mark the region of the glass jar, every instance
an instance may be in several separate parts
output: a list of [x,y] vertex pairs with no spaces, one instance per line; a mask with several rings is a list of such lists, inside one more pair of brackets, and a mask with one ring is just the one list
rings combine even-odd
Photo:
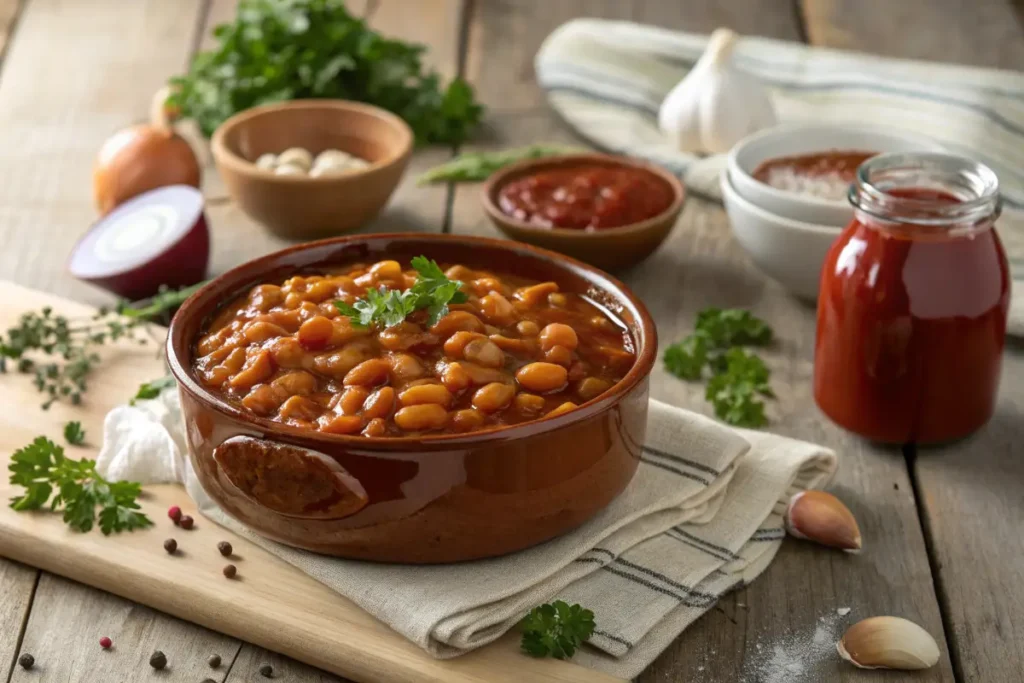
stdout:
[[883,154],[862,163],[848,194],[856,215],[829,250],[823,266],[818,302],[813,391],[818,405],[835,423],[871,440],[889,443],[937,443],[964,437],[981,427],[993,414],[999,382],[1010,293],[1010,276],[1004,249],[993,225],[1001,210],[997,176],[987,167],[964,158],[941,153]]

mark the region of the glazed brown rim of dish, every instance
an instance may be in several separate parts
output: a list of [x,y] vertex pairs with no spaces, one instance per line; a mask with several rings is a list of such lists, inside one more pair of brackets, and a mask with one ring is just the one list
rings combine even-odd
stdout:
[[[405,121],[387,110],[368,104],[354,101],[337,99],[302,99],[262,105],[246,109],[230,117],[218,126],[211,137],[210,146],[216,160],[238,173],[264,178],[272,178],[275,182],[292,183],[320,184],[370,173],[394,164],[411,152],[414,144],[414,133]],[[315,177],[307,175],[297,176],[279,175],[262,168],[238,154],[225,143],[229,131],[269,112],[292,110],[315,109],[360,112],[373,116],[387,123],[400,132],[402,138],[399,145],[385,157],[347,174]]]
[[[643,160],[598,153],[582,153],[556,155],[524,160],[499,170],[490,176],[482,189],[481,202],[492,220],[507,224],[521,230],[554,235],[571,239],[592,239],[606,235],[618,235],[645,231],[663,222],[670,216],[680,211],[686,198],[685,188],[680,179],[669,170]],[[673,192],[673,201],[666,209],[649,218],[622,226],[602,228],[593,231],[573,228],[554,227],[550,228],[532,224],[510,216],[502,211],[495,200],[501,188],[509,182],[532,172],[551,167],[582,165],[587,163],[608,166],[628,167],[647,172],[665,181]]]
[[[178,310],[170,324],[165,347],[167,364],[180,389],[205,406],[233,419],[244,422],[269,434],[335,444],[345,444],[359,450],[403,450],[417,443],[435,450],[496,441],[507,441],[557,430],[573,423],[585,421],[611,408],[649,376],[655,362],[657,350],[657,333],[655,324],[646,307],[622,282],[601,270],[556,252],[513,241],[496,238],[423,233],[375,233],[366,235],[352,235],[300,244],[248,261],[218,276],[188,298]],[[185,338],[186,321],[212,296],[229,302],[250,287],[260,284],[258,272],[272,270],[272,265],[292,254],[331,245],[365,242],[454,242],[524,252],[529,256],[586,272],[593,286],[607,292],[618,302],[625,301],[636,319],[633,327],[626,326],[637,346],[635,360],[627,374],[604,393],[561,415],[458,434],[374,437],[328,434],[263,418],[235,407],[207,389],[195,378],[191,360],[195,338]],[[594,280],[611,285],[598,287]],[[206,319],[220,306],[214,305]]]

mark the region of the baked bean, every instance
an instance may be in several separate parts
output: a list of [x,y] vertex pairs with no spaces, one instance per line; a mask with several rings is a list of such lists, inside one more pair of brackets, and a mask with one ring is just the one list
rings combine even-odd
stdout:
[[316,350],[323,349],[331,339],[335,330],[335,326],[334,322],[327,318],[319,315],[316,315],[303,322],[298,331],[297,336],[300,343],[305,349]]
[[266,284],[255,287],[249,293],[248,301],[253,308],[260,311],[265,312],[278,305],[283,301],[284,296],[280,287],[273,285]]
[[256,414],[262,416],[267,416],[273,414],[278,408],[282,401],[277,391],[269,385],[265,384],[261,384],[254,387],[241,401],[242,405]]
[[375,358],[364,361],[350,370],[345,376],[343,382],[346,386],[357,385],[371,387],[387,382],[390,370],[390,366],[388,362],[382,359]]
[[381,418],[374,418],[368,422],[362,432],[363,435],[369,437],[380,437],[385,436],[387,429],[387,421]]
[[314,420],[322,413],[322,409],[317,403],[306,397],[300,396],[292,396],[285,401],[280,407],[278,412],[282,419],[293,419]]
[[504,351],[528,356],[532,354],[536,345],[529,340],[511,338],[500,334],[495,334],[490,336],[490,340],[495,343],[498,347]]
[[396,325],[357,327],[334,306],[338,300],[354,306],[373,288],[406,290],[420,282],[420,275],[405,261],[383,259],[371,264],[361,264],[291,277],[281,283],[259,284],[215,313],[209,326],[196,341],[195,371],[202,382],[242,410],[302,428],[382,438],[403,433],[438,430],[461,433],[518,423],[563,411],[601,395],[622,378],[635,361],[625,328],[583,297],[560,290],[558,283],[530,281],[521,277],[448,264],[447,275],[460,281],[465,300],[450,304],[448,313],[428,329],[428,312],[417,309]]
[[345,389],[341,396],[337,406],[343,414],[350,415],[356,414],[363,408],[365,401],[369,398],[370,393],[367,389],[357,386],[353,386]]
[[462,358],[465,346],[471,341],[475,339],[486,339],[486,336],[478,332],[458,331],[446,340],[443,347],[446,356],[455,359]]
[[422,377],[426,371],[421,361],[416,357],[410,354],[403,353],[389,355],[388,359],[391,369],[392,378],[397,383],[407,382]]
[[550,323],[541,330],[539,336],[541,348],[546,351],[556,346],[561,346],[571,351],[575,350],[578,345],[578,338],[576,332],[571,326],[561,323]]
[[472,405],[476,408],[485,412],[495,412],[507,407],[514,397],[516,392],[515,387],[509,384],[495,382],[486,385],[478,389],[474,394],[472,398]]
[[230,379],[228,383],[232,389],[245,390],[270,378],[274,372],[275,368],[271,353],[262,349],[253,355],[242,369]]
[[496,382],[511,383],[512,379],[507,373],[493,368],[489,368],[470,362],[460,364],[469,377],[472,384],[477,385],[481,385]]
[[324,415],[319,420],[319,429],[326,433],[344,435],[354,434],[363,430],[363,417],[352,415]]
[[572,362],[572,352],[564,346],[553,346],[545,353],[544,357],[547,362],[554,363],[568,368]]
[[280,337],[288,335],[288,331],[278,325],[263,321],[254,321],[247,324],[243,329],[243,333],[246,339],[250,342],[262,342],[272,338]]
[[406,389],[399,394],[399,399],[403,406],[408,406],[424,404],[437,404],[446,407],[450,405],[452,401],[452,394],[443,384],[424,384],[413,386]]
[[394,408],[395,396],[395,392],[393,388],[386,386],[378,389],[367,398],[363,405],[363,416],[368,419],[387,417]]
[[281,391],[285,396],[298,395],[307,395],[315,392],[317,388],[317,378],[312,374],[303,370],[291,371],[279,376],[272,380],[271,384],[275,389]]
[[578,407],[576,403],[570,402],[564,402],[558,406],[547,413],[546,417],[551,417],[563,414],[568,412]]
[[579,382],[576,392],[583,401],[588,401],[598,396],[606,391],[611,387],[611,383],[605,380],[594,377],[587,377]]
[[421,431],[441,429],[447,424],[449,416],[444,407],[435,403],[427,403],[403,407],[395,413],[394,420],[397,426],[405,431]]
[[520,385],[529,390],[541,393],[553,392],[562,389],[567,383],[567,372],[565,368],[551,363],[543,362],[535,362],[524,366],[517,371],[516,378]]
[[520,288],[514,294],[515,298],[532,307],[537,305],[546,300],[550,293],[557,292],[559,288],[556,282],[545,282],[531,286]]
[[430,328],[430,331],[443,338],[451,335],[458,331],[464,331],[483,332],[483,323],[473,314],[465,311],[457,310],[451,310],[448,314],[441,318],[434,326]]
[[274,339],[264,347],[270,352],[277,366],[281,368],[299,368],[306,367],[307,361],[309,357],[307,352],[294,337],[283,337]]
[[461,432],[468,432],[476,430],[482,427],[486,419],[485,415],[476,409],[470,408],[456,411],[451,415],[451,427],[455,430]]
[[538,336],[540,328],[535,322],[528,320],[523,320],[517,323],[516,328],[520,335],[525,336]]
[[486,320],[497,325],[510,325],[514,318],[515,312],[513,307],[506,297],[499,292],[494,292],[482,297],[479,302],[481,313]]
[[505,358],[503,351],[492,341],[486,338],[478,338],[469,341],[463,349],[463,357],[467,360],[474,362],[485,367],[494,368],[498,368],[504,366]]
[[515,396],[514,403],[515,409],[521,414],[525,416],[533,416],[538,415],[543,411],[545,404],[545,400],[538,395],[522,392]]
[[444,365],[440,374],[443,385],[451,392],[459,392],[469,387],[472,383],[472,379],[462,363],[449,363]]

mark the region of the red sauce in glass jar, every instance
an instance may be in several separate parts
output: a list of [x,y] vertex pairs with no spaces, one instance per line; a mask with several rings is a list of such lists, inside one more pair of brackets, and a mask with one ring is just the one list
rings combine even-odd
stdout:
[[954,156],[922,154],[880,156],[862,165],[850,194],[856,217],[832,246],[824,262],[819,296],[814,377],[815,398],[820,408],[838,424],[871,440],[890,443],[938,443],[964,437],[981,427],[993,414],[999,382],[1011,283],[1006,256],[993,224],[999,212],[997,178],[988,168]]
[[595,230],[626,226],[657,216],[669,208],[674,198],[672,189],[666,181],[650,171],[632,166],[617,166],[593,164],[562,168],[546,169],[511,181],[499,189],[497,200],[498,206],[502,212],[511,217],[539,227]]

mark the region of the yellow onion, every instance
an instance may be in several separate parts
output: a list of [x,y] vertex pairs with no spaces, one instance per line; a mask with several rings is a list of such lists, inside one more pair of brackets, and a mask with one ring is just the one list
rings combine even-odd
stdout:
[[142,193],[156,188],[173,185],[188,185],[199,188],[201,176],[200,165],[189,143],[172,128],[170,119],[173,114],[165,104],[169,92],[165,87],[154,96],[151,123],[135,125],[117,132],[104,143],[99,152],[93,175],[94,197],[100,213],[104,215],[123,202]]

